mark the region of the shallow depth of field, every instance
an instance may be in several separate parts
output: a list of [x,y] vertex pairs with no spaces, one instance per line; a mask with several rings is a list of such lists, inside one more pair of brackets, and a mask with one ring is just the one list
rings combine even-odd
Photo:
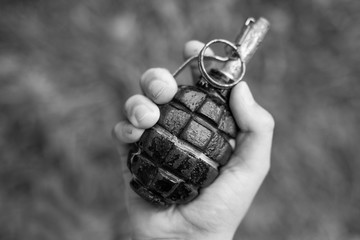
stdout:
[[[283,0],[267,1],[233,0],[203,1],[185,0],[181,1],[165,0],[148,1],[130,0],[96,0],[46,1],[4,0],[0,5],[0,240],[70,240],[74,239],[105,240],[125,239],[128,229],[123,201],[123,183],[121,178],[120,161],[111,138],[111,128],[122,116],[122,104],[130,95],[140,92],[138,81],[143,71],[151,67],[164,67],[174,71],[182,62],[182,47],[187,40],[196,39],[206,42],[215,38],[233,39],[247,17],[265,16],[272,24],[270,32],[259,50],[249,64],[246,78],[257,100],[274,115],[276,122],[271,170],[245,220],[239,228],[235,239],[261,240],[265,239],[286,240],[327,239],[331,240],[360,239],[360,49],[360,1],[313,0],[295,1]],[[182,78],[183,83],[188,81],[186,73]]]

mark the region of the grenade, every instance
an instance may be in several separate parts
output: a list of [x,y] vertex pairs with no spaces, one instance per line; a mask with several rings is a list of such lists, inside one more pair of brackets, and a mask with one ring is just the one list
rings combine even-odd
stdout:
[[[229,96],[231,88],[241,81],[245,73],[245,65],[253,55],[269,28],[269,22],[263,18],[255,19],[249,18],[234,43],[221,39],[215,39],[206,44],[197,56],[190,58],[174,73],[174,77],[187,65],[194,60],[198,59],[198,66],[201,73],[200,80],[196,86],[180,86],[172,101],[163,105],[159,105],[160,117],[157,123],[151,128],[146,130],[140,139],[129,152],[128,167],[133,175],[130,184],[133,190],[143,198],[155,205],[166,207],[172,204],[186,204],[198,196],[200,189],[210,185],[219,174],[219,169],[228,162],[232,154],[235,143],[235,138],[239,130],[231,113],[228,104]],[[212,56],[214,57],[205,56],[205,50],[215,43],[225,44],[226,57]],[[212,60],[212,63],[216,63],[216,67],[205,67],[205,60]]]

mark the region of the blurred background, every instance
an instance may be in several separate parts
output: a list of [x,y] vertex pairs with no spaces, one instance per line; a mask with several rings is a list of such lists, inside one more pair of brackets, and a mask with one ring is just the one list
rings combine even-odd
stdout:
[[145,1],[133,0],[93,0],[51,1],[1,0],[0,6],[0,239],[8,240],[27,239],[41,240],[100,239],[107,240],[124,239],[128,230],[123,202],[123,186],[118,156],[110,134],[113,126],[122,116],[122,106],[126,98],[139,91],[138,81],[143,71],[151,67],[164,67],[174,71],[182,62],[182,47],[187,40],[196,39],[206,42],[215,38],[233,39],[248,16],[265,16],[272,24],[270,32],[248,67],[247,80],[257,100],[274,115],[276,122],[271,170],[245,220],[239,228],[235,239],[263,240],[345,239],[360,240],[360,164],[359,160],[360,108],[360,1],[310,0],[300,1],[278,0],[269,1],[255,0],[182,1],[164,0]]

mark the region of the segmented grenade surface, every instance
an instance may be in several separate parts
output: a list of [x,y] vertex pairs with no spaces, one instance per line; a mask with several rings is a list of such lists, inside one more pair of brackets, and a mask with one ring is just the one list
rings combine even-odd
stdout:
[[130,152],[128,166],[134,176],[130,184],[135,191],[145,199],[155,204],[164,206],[174,203],[179,204],[189,202],[199,194],[199,189],[212,183],[219,174],[218,168],[227,163],[233,150],[228,140],[235,138],[238,129],[223,97],[215,90],[204,89],[190,86],[181,86],[171,103],[160,106],[161,117],[153,128],[146,130],[137,144],[137,148]]

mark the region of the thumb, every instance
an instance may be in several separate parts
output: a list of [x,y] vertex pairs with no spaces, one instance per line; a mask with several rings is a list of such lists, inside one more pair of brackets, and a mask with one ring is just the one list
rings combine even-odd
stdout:
[[269,169],[270,165],[270,157],[273,133],[275,123],[272,115],[258,104],[254,99],[246,82],[242,81],[233,88],[230,97],[230,107],[237,124],[241,130],[241,132],[238,137],[235,150],[233,156],[234,160],[229,163],[228,167],[246,168],[250,173],[257,172],[254,176],[264,177]]
[[212,199],[212,206],[226,206],[229,211],[228,220],[235,228],[244,216],[261,185],[270,168],[270,160],[272,140],[274,125],[274,119],[266,110],[256,103],[252,95],[246,82],[242,81],[233,88],[230,97],[230,107],[236,122],[240,129],[240,132],[237,137],[235,150],[229,162],[221,168],[221,173],[214,183],[204,190],[203,197],[209,197],[206,199]]
[[235,228],[244,216],[258,190],[268,171],[270,166],[270,156],[274,123],[272,116],[264,109],[255,102],[246,82],[239,82],[232,90],[230,98],[230,108],[237,124],[241,130],[237,137],[235,150],[228,163],[221,168],[221,173],[215,181],[211,185],[206,188],[202,189],[202,194],[189,205],[191,211],[198,212],[202,210],[204,215],[210,214],[209,209],[214,212],[222,212],[218,217],[223,217],[222,221],[226,224],[232,225]]

